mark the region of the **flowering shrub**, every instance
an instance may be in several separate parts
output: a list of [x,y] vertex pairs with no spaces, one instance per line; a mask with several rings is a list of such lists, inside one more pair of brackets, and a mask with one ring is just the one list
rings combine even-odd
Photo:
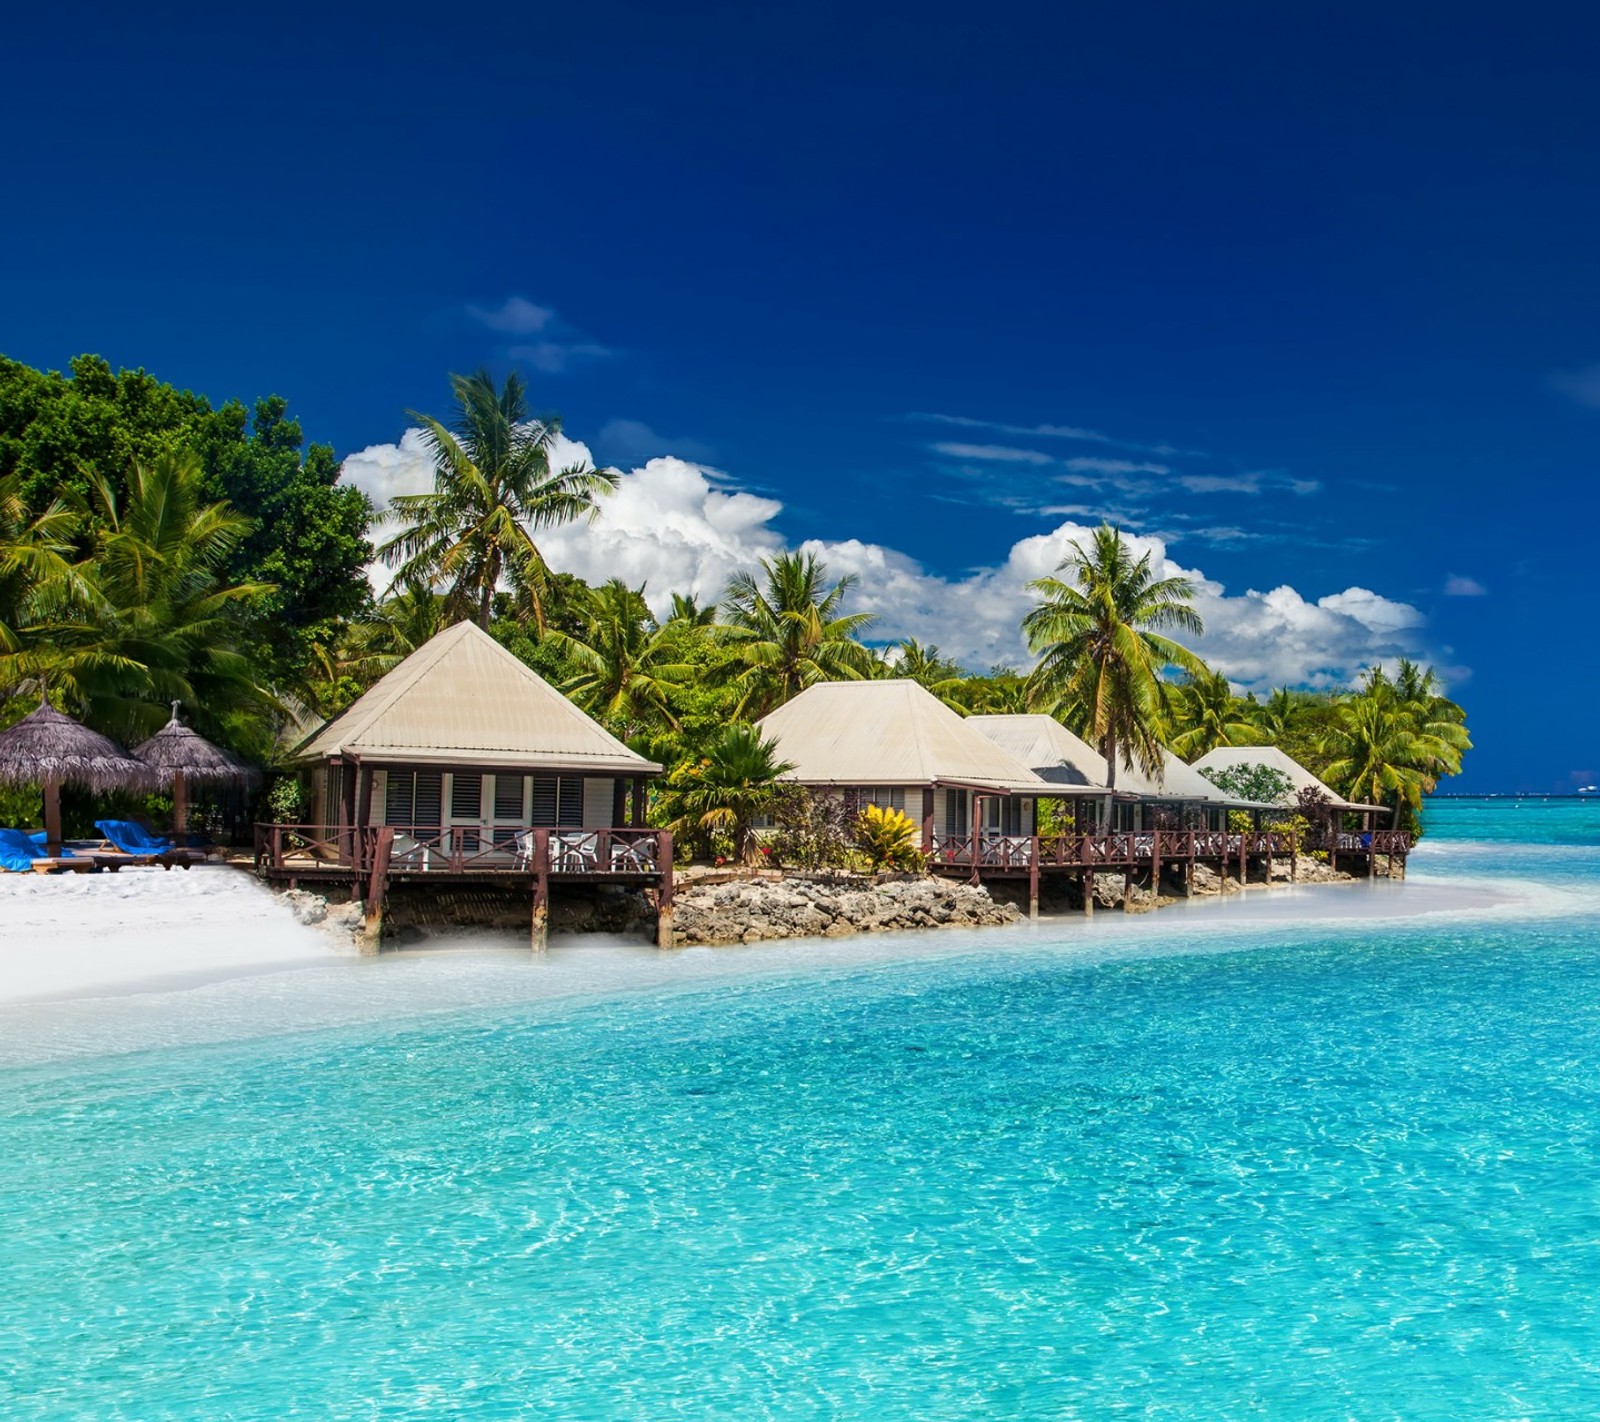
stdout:
[[889,868],[913,869],[922,866],[918,827],[903,811],[869,804],[860,812],[856,827],[857,846],[864,852],[874,870]]

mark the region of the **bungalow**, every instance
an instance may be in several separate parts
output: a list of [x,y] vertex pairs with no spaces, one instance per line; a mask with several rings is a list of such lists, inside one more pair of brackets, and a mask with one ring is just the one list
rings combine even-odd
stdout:
[[1112,830],[1141,830],[1183,827],[1224,828],[1227,808],[1262,808],[1229,796],[1165,749],[1162,768],[1155,776],[1119,763],[1113,788],[1108,788],[1109,774],[1105,758],[1051,716],[1038,714],[974,715],[967,723],[1053,786],[1080,788],[1079,803],[1094,801],[1097,821]]
[[464,621],[435,636],[301,744],[293,759],[314,771],[315,821],[346,826],[396,826],[433,835],[457,829],[469,848],[513,843],[521,831],[540,827],[594,830],[644,822],[646,780],[663,770],[624,745],[475,624]]
[[786,778],[816,790],[836,791],[852,804],[893,807],[922,824],[924,848],[970,836],[975,823],[990,835],[1019,838],[1034,835],[1036,798],[1061,794],[1061,788],[1047,783],[914,680],[896,679],[817,683],[759,721],[760,733],[776,743],[779,758],[794,765]]
[[426,876],[433,882],[493,880],[532,888],[534,948],[543,946],[550,881],[567,879],[652,885],[659,889],[663,936],[670,937],[671,835],[645,828],[646,782],[663,768],[629,749],[477,626],[462,622],[435,636],[302,742],[292,756],[313,778],[311,824],[258,826],[257,864],[274,881],[343,883],[366,901],[370,937],[375,946],[388,881]]

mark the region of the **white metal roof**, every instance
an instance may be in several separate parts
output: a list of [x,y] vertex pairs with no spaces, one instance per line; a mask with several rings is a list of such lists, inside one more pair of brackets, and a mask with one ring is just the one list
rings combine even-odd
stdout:
[[1103,757],[1053,717],[1040,714],[971,715],[966,722],[1044,780],[1059,788],[1081,788],[1086,791],[1105,792],[1106,763]]
[[[1033,769],[1043,779],[1059,783],[1080,784],[1087,790],[1105,790],[1108,768],[1105,759],[1054,718],[1040,714],[971,716],[967,722]],[[1162,800],[1204,801],[1216,804],[1254,807],[1252,802],[1229,796],[1171,753],[1163,750],[1163,770],[1156,776],[1147,775],[1138,765],[1117,764],[1114,790],[1116,794]]]
[[757,723],[762,733],[776,742],[780,757],[796,767],[786,778],[811,785],[890,786],[945,784],[1024,795],[1055,790],[918,683],[905,679],[818,683],[810,687]]
[[[1192,767],[1197,771],[1205,769],[1223,771],[1242,765],[1264,765],[1280,772],[1289,780],[1292,792],[1313,788],[1327,797],[1335,808],[1352,810],[1386,810],[1390,807],[1346,801],[1312,773],[1276,746],[1217,747],[1196,760]],[[1286,805],[1292,800],[1292,793],[1281,802]]]
[[377,762],[555,769],[629,775],[659,772],[662,768],[633,752],[477,626],[464,621],[436,635],[376,683],[354,703],[302,743],[295,758],[305,760],[350,755]]

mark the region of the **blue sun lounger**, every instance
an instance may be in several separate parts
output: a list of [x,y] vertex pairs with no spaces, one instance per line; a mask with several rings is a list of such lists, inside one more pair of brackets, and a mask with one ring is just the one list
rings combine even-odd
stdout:
[[96,822],[95,827],[119,852],[136,857],[154,857],[171,851],[173,847],[172,840],[152,835],[136,822],[110,819]]
[[95,854],[96,863],[102,867],[114,870],[124,864],[157,865],[169,869],[175,866],[186,869],[196,862],[204,862],[206,856],[203,851],[175,848],[170,839],[150,834],[143,826],[132,821],[108,820],[96,821],[95,826],[115,852]]
[[50,872],[57,869],[84,872],[92,870],[95,866],[92,860],[79,858],[65,849],[60,856],[53,857],[45,853],[42,842],[37,842],[32,835],[13,829],[0,829],[0,869],[12,872]]

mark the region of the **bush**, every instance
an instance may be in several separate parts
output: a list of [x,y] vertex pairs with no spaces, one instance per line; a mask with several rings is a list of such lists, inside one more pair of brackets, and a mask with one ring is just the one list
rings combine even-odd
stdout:
[[772,808],[774,827],[766,838],[774,859],[782,865],[811,871],[849,867],[855,854],[855,820],[841,795],[814,792],[802,786],[786,786]]
[[303,823],[308,797],[299,778],[293,775],[277,778],[266,795],[266,807],[270,822],[279,824]]
[[868,804],[861,812],[856,824],[856,842],[875,871],[886,868],[913,869],[922,867],[918,826],[903,811]]

